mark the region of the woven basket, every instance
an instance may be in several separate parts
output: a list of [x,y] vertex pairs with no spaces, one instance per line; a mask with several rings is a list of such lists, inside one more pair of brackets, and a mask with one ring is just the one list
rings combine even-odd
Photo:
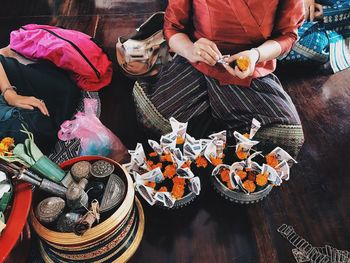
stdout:
[[88,161],[105,160],[114,164],[116,173],[122,176],[127,185],[125,198],[119,207],[113,213],[109,218],[85,232],[83,236],[78,236],[73,233],[62,233],[51,230],[42,225],[37,219],[32,209],[30,215],[31,222],[33,227],[40,239],[39,243],[42,256],[45,262],[123,262],[129,259],[136,250],[140,243],[143,234],[144,226],[144,216],[142,207],[139,201],[135,198],[135,194],[131,177],[123,167],[112,160],[103,157],[91,156],[85,156],[72,159],[60,165],[63,169],[67,169],[75,163],[83,160]]
[[249,204],[256,203],[260,201],[266,197],[269,194],[273,187],[272,185],[268,185],[267,187],[260,191],[248,194],[241,192],[231,190],[224,185],[219,179],[217,176],[211,176],[211,178],[213,185],[215,189],[220,195],[226,199],[236,203],[243,204]]

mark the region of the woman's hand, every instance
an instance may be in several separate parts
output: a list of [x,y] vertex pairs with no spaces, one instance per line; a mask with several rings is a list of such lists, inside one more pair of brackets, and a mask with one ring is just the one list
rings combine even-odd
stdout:
[[305,15],[305,19],[308,20],[312,21],[321,19],[323,15],[323,8],[321,4],[315,3],[315,0],[304,0]]
[[[223,65],[228,72],[232,75],[237,77],[241,79],[247,78],[248,76],[252,76],[255,70],[255,66],[258,61],[259,57],[259,54],[257,50],[251,49],[253,50],[248,50],[235,54],[224,60],[229,64],[224,64]],[[249,59],[249,65],[247,69],[248,70],[242,71],[240,70],[237,65],[233,68],[229,65],[240,57],[245,57]]]
[[45,104],[44,101],[43,101],[32,96],[22,96],[17,94],[15,90],[7,90],[4,96],[5,101],[10,105],[14,107],[16,107],[24,109],[33,110],[34,108],[38,108],[44,115],[49,116],[49,113]]
[[215,43],[205,38],[200,38],[194,43],[186,56],[187,59],[192,63],[199,62],[203,62],[211,66],[214,66],[221,56],[222,56],[220,52]]

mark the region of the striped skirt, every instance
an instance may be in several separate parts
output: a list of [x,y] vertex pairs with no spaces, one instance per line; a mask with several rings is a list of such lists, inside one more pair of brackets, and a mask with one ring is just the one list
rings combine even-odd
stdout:
[[259,131],[260,135],[265,131],[279,126],[283,130],[290,130],[290,132],[283,132],[285,137],[280,139],[297,142],[299,149],[303,141],[303,135],[299,117],[295,107],[290,97],[283,89],[277,77],[273,74],[253,80],[250,88],[233,85],[220,86],[217,80],[207,76],[197,70],[186,60],[180,56],[176,56],[173,61],[166,65],[157,77],[150,79],[141,79],[136,82],[133,93],[137,112],[141,123],[147,130],[159,134],[163,134],[171,130],[168,118],[173,117],[182,122],[189,122],[190,133],[196,137],[203,137],[212,132],[227,129],[233,129],[243,132],[249,131],[252,119],[255,118],[261,122],[263,128]]

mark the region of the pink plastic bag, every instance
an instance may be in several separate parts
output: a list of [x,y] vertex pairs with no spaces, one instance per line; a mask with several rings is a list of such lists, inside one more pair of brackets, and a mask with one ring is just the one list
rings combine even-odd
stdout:
[[96,116],[97,102],[95,99],[84,99],[84,106],[85,112],[78,112],[73,120],[68,120],[62,123],[60,131],[58,133],[58,139],[65,141],[75,139],[75,138],[80,139],[81,149],[80,156],[88,155],[94,155],[110,157],[118,162],[122,162],[127,155],[127,149],[116,135],[115,135],[105,126],[101,122]]

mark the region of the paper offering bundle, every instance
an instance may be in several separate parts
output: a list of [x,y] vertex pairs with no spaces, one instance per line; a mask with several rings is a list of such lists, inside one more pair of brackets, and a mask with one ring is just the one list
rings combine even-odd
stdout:
[[201,185],[199,177],[195,176],[191,169],[191,165],[195,165],[197,160],[203,151],[203,143],[199,140],[197,140],[186,133],[187,127],[187,123],[182,123],[173,118],[170,118],[172,129],[171,133],[161,136],[159,143],[150,139],[144,149],[142,144],[138,143],[135,150],[129,151],[131,158],[131,162],[125,166],[128,171],[133,175],[136,189],[143,198],[151,205],[157,204],[169,208],[180,207],[193,200],[200,193]]
[[212,172],[212,176],[219,183],[221,191],[233,198],[230,192],[239,193],[248,195],[261,192],[268,188],[270,191],[272,186],[280,186],[284,180],[289,180],[290,174],[290,168],[295,161],[286,151],[279,147],[277,147],[265,156],[262,151],[258,151],[254,149],[260,142],[252,139],[260,127],[260,122],[253,118],[251,129],[249,134],[242,134],[236,131],[232,132],[236,143],[229,142],[229,139],[225,131],[213,134],[209,136],[210,139],[205,146],[204,155],[209,162],[215,167]]

